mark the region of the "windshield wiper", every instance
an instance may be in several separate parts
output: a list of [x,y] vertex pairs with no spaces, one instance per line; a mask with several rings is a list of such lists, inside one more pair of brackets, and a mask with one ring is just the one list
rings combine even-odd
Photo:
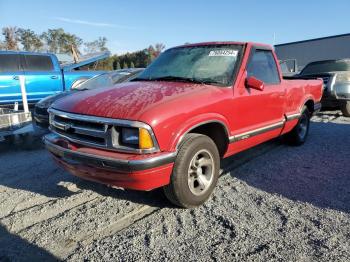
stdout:
[[174,81],[189,82],[193,82],[200,83],[202,82],[195,80],[197,79],[182,77],[174,76],[170,76],[171,75],[167,76],[158,77],[142,78],[136,78],[131,81]]
[[174,76],[170,76],[170,75],[168,76],[157,77],[151,78],[136,78],[132,80],[135,81],[172,81],[187,82],[203,84],[212,84],[223,85],[222,83],[209,79],[200,79],[184,77]]
[[162,76],[164,77],[160,77],[152,78],[152,80],[157,81],[177,81],[186,82],[190,82],[201,83],[195,79],[191,78],[175,76]]
[[135,78],[131,80],[130,81],[130,82],[135,81],[153,81],[153,79],[147,78]]
[[200,79],[196,80],[199,81],[203,84],[212,84],[221,86],[225,86],[225,84],[221,82],[216,81],[211,79]]

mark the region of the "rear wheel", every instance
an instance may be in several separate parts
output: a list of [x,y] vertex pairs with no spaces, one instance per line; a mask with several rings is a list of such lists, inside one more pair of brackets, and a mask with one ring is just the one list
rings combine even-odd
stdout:
[[302,145],[306,140],[308,135],[310,122],[310,113],[306,106],[303,107],[302,113],[297,124],[293,129],[293,130],[286,134],[286,139],[289,144],[297,146]]
[[187,208],[195,207],[204,203],[211,195],[216,185],[219,176],[220,160],[218,149],[213,141],[207,136],[199,134],[187,134],[179,147],[179,151],[174,166],[170,184],[163,188],[166,196],[170,201],[176,205]]
[[350,117],[350,101],[348,101],[342,104],[341,105],[341,110],[344,116],[346,117]]

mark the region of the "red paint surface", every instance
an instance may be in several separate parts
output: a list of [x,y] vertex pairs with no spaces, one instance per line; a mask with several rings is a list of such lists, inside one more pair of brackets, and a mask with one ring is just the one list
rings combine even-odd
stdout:
[[[320,101],[322,94],[322,80],[281,80],[281,84],[269,85],[265,84],[263,92],[246,87],[246,65],[253,43],[246,43],[241,66],[233,86],[227,87],[220,87],[208,85],[174,82],[135,82],[125,83],[114,86],[77,93],[57,101],[52,107],[66,112],[119,119],[137,120],[148,124],[152,127],[161,150],[169,152],[176,150],[176,146],[181,136],[194,126],[207,121],[218,121],[226,126],[229,136],[239,134],[285,120],[285,115],[299,113],[306,101],[311,100],[316,103]],[[285,123],[284,127],[234,143],[230,144],[225,156],[228,156],[266,141],[290,130],[297,124],[296,120]],[[147,182],[147,176],[137,175],[144,178],[135,182],[123,182],[119,177],[113,185],[124,186],[129,188],[142,189],[141,183],[145,183],[145,188],[149,188],[155,185],[160,186],[168,182],[171,173],[168,165],[167,169],[154,171]],[[71,172],[77,175],[95,179],[83,174],[86,167],[75,167]],[[103,173],[91,170],[86,172],[97,173],[104,177]],[[152,182],[157,176],[161,177],[158,182]],[[131,157],[127,153],[120,157]],[[110,183],[106,180],[99,182]],[[151,171],[144,171],[145,175]],[[222,42],[213,42],[217,44]],[[266,48],[266,45],[260,45]]]
[[131,189],[148,191],[165,185],[169,184],[171,172],[172,172],[173,164],[168,164],[163,166],[142,171],[128,172],[113,171],[100,168],[91,167],[83,165],[75,165],[69,164],[56,157],[54,157],[57,163],[69,172],[74,175],[82,178],[88,180],[108,185]]

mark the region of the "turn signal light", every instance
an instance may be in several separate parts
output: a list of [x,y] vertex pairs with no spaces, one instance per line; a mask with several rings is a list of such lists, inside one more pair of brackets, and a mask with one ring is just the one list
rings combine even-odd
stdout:
[[147,129],[143,128],[139,128],[139,149],[150,149],[154,147],[153,141],[151,136]]

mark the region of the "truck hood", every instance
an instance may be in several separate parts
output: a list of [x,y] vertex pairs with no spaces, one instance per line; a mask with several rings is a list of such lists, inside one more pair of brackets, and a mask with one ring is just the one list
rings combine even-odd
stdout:
[[108,51],[104,51],[106,52],[100,52],[88,54],[81,56],[78,61],[74,61],[61,64],[61,67],[63,71],[70,71],[76,68],[90,64],[109,57],[110,56],[110,52]]
[[190,100],[189,104],[196,103],[197,98],[204,95],[210,97],[211,93],[223,88],[208,85],[177,82],[162,82],[164,81],[152,82],[144,81],[142,82],[129,82],[120,84],[110,87],[101,88],[79,92],[73,94],[58,100],[51,106],[55,109],[72,113],[120,119],[139,120],[144,113],[150,110],[159,110],[158,114],[162,114],[165,110],[169,112],[179,99]]

